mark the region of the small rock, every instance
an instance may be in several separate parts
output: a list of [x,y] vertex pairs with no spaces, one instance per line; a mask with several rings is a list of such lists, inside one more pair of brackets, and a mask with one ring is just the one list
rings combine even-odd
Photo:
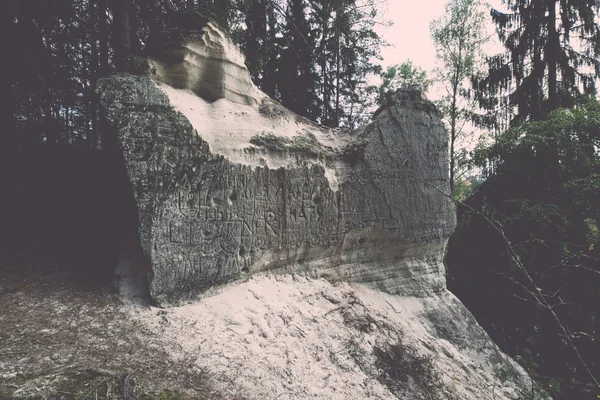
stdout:
[[447,356],[447,357],[452,359],[454,358],[454,354],[448,349],[444,346],[442,346],[441,349],[443,354]]
[[56,361],[60,359],[60,355],[59,353],[55,353],[51,356],[51,360]]

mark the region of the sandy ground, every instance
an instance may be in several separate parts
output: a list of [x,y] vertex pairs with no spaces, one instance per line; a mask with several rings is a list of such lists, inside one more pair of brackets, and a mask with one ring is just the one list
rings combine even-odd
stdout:
[[457,300],[449,293],[426,299],[396,297],[355,285],[284,275],[257,275],[243,283],[220,288],[189,304],[166,309],[136,305],[120,299],[111,286],[73,279],[72,274],[35,263],[17,262],[0,273],[0,398],[71,399],[351,399],[507,399],[517,397],[513,382],[497,379],[496,368],[512,366],[479,328],[474,329],[467,311],[456,307]]
[[[459,301],[449,292],[439,297],[424,299],[392,296],[360,286],[286,275],[255,276],[245,283],[222,288],[197,302],[171,309],[137,309],[132,317],[143,322],[144,327],[158,336],[171,356],[192,369],[205,372],[213,378],[210,386],[233,398],[280,399],[393,399],[497,399],[512,398],[517,395],[511,382],[502,382],[495,376],[494,367],[513,368],[511,362],[499,352],[483,331],[469,326],[474,320],[442,321],[445,317],[454,318],[459,315],[444,314],[457,307]],[[386,367],[377,356],[378,350],[387,350],[396,344],[409,350],[413,357],[397,358],[394,362],[408,364],[421,360],[436,371],[426,379],[417,375],[424,371],[405,371],[405,376],[398,374],[396,382],[391,382],[385,372]],[[444,336],[442,329],[455,329]]]
[[[38,263],[18,259],[0,268],[0,399],[24,398],[33,399],[170,399],[199,398],[207,394],[216,399],[222,398],[205,388],[201,373],[191,373],[174,359],[153,339],[154,335],[142,328],[140,322],[132,319],[128,310],[131,306],[123,303],[111,285],[98,285],[97,281],[57,268],[48,262]],[[181,397],[165,397],[178,392]]]

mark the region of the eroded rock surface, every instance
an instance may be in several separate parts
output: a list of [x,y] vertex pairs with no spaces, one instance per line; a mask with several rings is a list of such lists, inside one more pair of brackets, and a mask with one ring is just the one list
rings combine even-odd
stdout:
[[[143,256],[137,259],[122,253],[123,260],[148,270],[151,294],[159,301],[175,301],[206,293],[186,306],[142,311],[133,314],[177,362],[208,375],[220,393],[242,398],[285,398],[514,399],[530,382],[524,370],[500,352],[462,304],[446,288],[442,261],[445,244],[455,225],[455,210],[444,194],[448,192],[447,134],[436,109],[416,87],[390,94],[369,125],[355,133],[321,127],[286,110],[253,86],[239,52],[215,24],[208,24],[202,34],[169,32],[166,43],[175,38],[176,52],[164,52],[151,62],[150,76],[118,75],[98,82],[110,135],[127,172],[138,211],[138,236]],[[499,377],[503,370],[510,372],[510,381]],[[218,286],[244,278],[239,284]],[[270,270],[275,276],[257,273]],[[204,83],[205,75],[216,79]]]
[[[447,135],[436,109],[416,87],[392,94],[371,124],[359,132],[349,133],[320,127],[282,108],[253,87],[238,50],[215,25],[208,23],[201,41],[183,44],[184,58],[160,70],[151,77],[115,76],[99,82],[100,92],[110,126],[118,138],[139,210],[140,236],[144,254],[151,262],[151,293],[158,298],[181,298],[259,271],[276,270],[361,283],[393,293],[409,295],[426,295],[445,289],[442,261],[444,244],[455,226],[454,209],[443,193],[448,190],[447,157]],[[223,82],[221,94],[207,100],[203,77],[210,69],[209,77],[220,76]],[[218,56],[200,57],[215,51]],[[243,100],[245,95],[257,101]]]
[[178,28],[159,33],[152,38],[155,51],[151,52],[154,56],[149,62],[151,73],[156,81],[165,83],[175,88],[189,89],[198,96],[210,102],[223,99],[240,104],[257,105],[263,95],[253,84],[249,73],[245,65],[245,58],[239,49],[228,39],[223,31],[212,21],[196,21],[205,26],[201,34],[194,31],[184,31]]

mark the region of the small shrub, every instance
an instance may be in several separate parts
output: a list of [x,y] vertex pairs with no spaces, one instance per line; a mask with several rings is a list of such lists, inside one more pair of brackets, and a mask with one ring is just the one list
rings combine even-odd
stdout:
[[417,384],[421,389],[427,393],[427,398],[439,399],[443,388],[443,384],[439,375],[435,370],[430,357],[423,356],[419,355],[415,349],[404,344],[401,342],[383,347],[375,347],[373,351],[376,359],[376,366],[381,372],[379,380],[394,392],[403,389],[408,389],[411,380]]
[[262,147],[268,150],[275,151],[286,151],[289,143],[289,139],[282,137],[269,133],[263,133],[258,135],[254,135],[250,140],[251,144]]
[[286,152],[309,158],[327,159],[330,157],[330,153],[322,147],[314,135],[310,133],[295,136],[290,139],[285,137],[278,136],[271,133],[264,133],[254,136],[250,139],[250,143],[270,151],[279,152]]

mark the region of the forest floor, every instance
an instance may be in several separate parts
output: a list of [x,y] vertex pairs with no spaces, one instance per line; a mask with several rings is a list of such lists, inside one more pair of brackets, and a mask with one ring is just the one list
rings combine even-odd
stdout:
[[144,330],[128,311],[133,305],[125,305],[110,284],[99,286],[68,271],[62,270],[48,263],[30,262],[18,256],[0,269],[0,399],[122,399],[175,400],[193,398],[220,399],[205,386],[201,373],[174,361],[153,337],[152,333]]
[[[164,400],[209,399],[213,400],[294,399],[360,400],[365,399],[455,400],[514,399],[527,378],[517,365],[501,353],[457,299],[449,291],[429,298],[398,297],[344,282],[335,283],[292,275],[259,275],[212,290],[200,298],[169,309],[137,304],[122,299],[111,282],[86,278],[47,263],[30,262],[24,257],[18,257],[0,266],[0,399],[59,400]],[[514,380],[498,379],[498,368],[513,372]]]

